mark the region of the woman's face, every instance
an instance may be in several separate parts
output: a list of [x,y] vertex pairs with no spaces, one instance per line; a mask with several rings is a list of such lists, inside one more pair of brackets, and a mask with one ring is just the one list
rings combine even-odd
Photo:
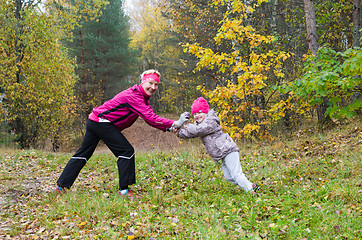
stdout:
[[204,113],[200,112],[202,113],[194,113],[193,115],[194,119],[197,123],[201,123],[205,118],[207,115],[208,114]]
[[142,86],[146,94],[147,95],[151,97],[152,95],[158,88],[159,83],[158,82],[154,80],[149,80],[151,81],[148,81],[142,84]]

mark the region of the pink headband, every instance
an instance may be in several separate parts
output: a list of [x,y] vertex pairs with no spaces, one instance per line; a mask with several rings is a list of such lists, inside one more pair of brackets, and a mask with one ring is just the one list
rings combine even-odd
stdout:
[[142,84],[149,81],[153,80],[157,82],[159,82],[159,75],[155,73],[151,73],[149,74],[145,74],[142,79],[141,84]]

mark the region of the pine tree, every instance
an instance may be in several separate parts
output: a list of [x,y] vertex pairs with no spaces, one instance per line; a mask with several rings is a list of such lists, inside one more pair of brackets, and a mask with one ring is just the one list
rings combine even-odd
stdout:
[[132,61],[132,55],[129,49],[129,26],[128,17],[125,15],[122,7],[124,2],[123,0],[110,0],[108,4],[102,10],[103,15],[93,20],[84,22],[81,27],[74,31],[74,41],[69,44],[72,54],[77,57],[78,67],[78,74],[80,78],[77,89],[81,102],[88,104],[82,107],[85,115],[96,105],[112,97],[117,93],[130,85],[127,79]]

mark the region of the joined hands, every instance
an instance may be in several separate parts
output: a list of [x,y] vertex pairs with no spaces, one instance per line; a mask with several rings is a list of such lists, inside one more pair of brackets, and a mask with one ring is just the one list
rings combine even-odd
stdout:
[[190,113],[189,112],[185,112],[181,114],[179,120],[175,121],[171,127],[167,129],[168,131],[176,133],[178,129],[179,129],[183,126],[186,121],[189,121],[190,115]]

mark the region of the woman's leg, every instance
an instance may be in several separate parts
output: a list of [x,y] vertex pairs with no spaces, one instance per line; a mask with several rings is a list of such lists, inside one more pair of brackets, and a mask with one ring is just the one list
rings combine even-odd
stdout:
[[77,151],[70,159],[63,171],[56,184],[60,187],[69,189],[71,187],[78,176],[81,170],[92,155],[100,139],[94,132],[93,130],[99,128],[98,123],[94,122],[90,120],[87,120],[86,127],[86,131],[81,147]]
[[242,171],[242,169],[240,163],[239,154],[238,152],[234,152],[229,154],[225,157],[224,162],[226,166],[229,171],[231,176],[236,183],[247,192],[251,190],[252,188],[252,183],[247,179]]
[[99,134],[99,135],[103,141],[112,152],[117,158],[117,163],[119,175],[119,188],[123,189],[130,185],[134,184],[136,182],[135,169],[135,152],[133,147],[120,131],[116,127],[109,123],[103,123],[104,125]]

